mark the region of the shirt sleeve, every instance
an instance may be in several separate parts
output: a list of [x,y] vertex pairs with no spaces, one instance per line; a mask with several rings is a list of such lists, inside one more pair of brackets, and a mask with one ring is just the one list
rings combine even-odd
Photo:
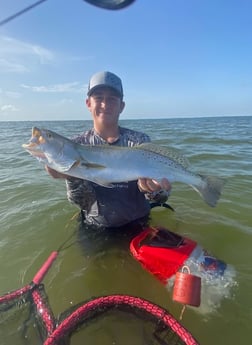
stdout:
[[92,204],[95,202],[96,198],[95,194],[94,189],[91,182],[84,180],[76,178],[66,179],[67,196],[68,200],[73,204],[77,205],[80,209],[85,210],[86,210],[88,213],[91,208]]

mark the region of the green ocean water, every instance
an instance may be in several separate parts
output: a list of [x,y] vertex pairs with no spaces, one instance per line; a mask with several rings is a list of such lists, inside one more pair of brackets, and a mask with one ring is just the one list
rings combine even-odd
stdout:
[[[89,121],[56,122],[0,122],[0,295],[29,283],[39,268],[52,251],[62,248],[56,261],[46,276],[44,282],[52,310],[56,316],[72,306],[91,297],[116,293],[133,295],[145,298],[166,308],[178,319],[181,311],[181,306],[172,301],[171,294],[157,279],[144,270],[127,251],[114,247],[107,252],[93,257],[86,257],[76,239],[77,223],[75,216],[78,209],[67,201],[64,181],[53,179],[47,175],[42,165],[22,149],[21,145],[27,142],[31,134],[31,127],[35,125],[46,127],[69,137],[89,128],[93,124]],[[177,210],[174,214],[165,209],[154,209],[152,213],[152,224],[167,226],[172,230],[195,240],[214,255],[232,266],[236,272],[235,283],[231,290],[225,296],[225,284],[218,287],[223,298],[205,314],[194,308],[187,308],[181,322],[195,337],[203,345],[243,345],[251,343],[252,303],[252,213],[251,209],[252,169],[252,117],[226,117],[121,121],[121,125],[146,132],[154,142],[180,150],[190,161],[193,168],[198,172],[220,176],[226,178],[226,184],[220,201],[216,208],[209,208],[191,188],[180,184],[174,184],[169,203]],[[99,327],[91,326],[85,333],[81,331],[73,336],[71,344],[119,344],[123,338],[123,344],[148,344],[142,340],[137,328],[127,322],[119,323],[109,321]],[[14,312],[0,313],[0,343],[4,345],[39,344],[37,333],[30,324],[27,328],[23,326],[29,316],[17,306]]]

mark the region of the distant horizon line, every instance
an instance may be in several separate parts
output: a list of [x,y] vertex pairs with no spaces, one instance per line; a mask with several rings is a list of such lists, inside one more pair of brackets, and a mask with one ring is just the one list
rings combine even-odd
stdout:
[[[209,115],[203,116],[205,115],[197,116],[198,115],[192,116],[184,116],[164,117],[155,117],[131,118],[119,118],[119,121],[125,121],[129,120],[133,121],[146,120],[159,120],[178,119],[185,119],[204,118],[208,118],[227,117],[252,117],[251,113],[250,115],[215,115],[211,116]],[[53,122],[58,121],[56,122],[73,121],[92,121],[92,118],[88,119],[52,119],[28,120],[17,120],[19,119],[12,120],[14,119],[6,120],[1,120],[0,118],[0,122],[39,122],[43,121],[48,122]]]

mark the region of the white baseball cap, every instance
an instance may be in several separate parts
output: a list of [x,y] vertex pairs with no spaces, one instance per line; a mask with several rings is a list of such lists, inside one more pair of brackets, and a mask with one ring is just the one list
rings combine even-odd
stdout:
[[112,72],[105,71],[103,72],[99,72],[93,75],[90,80],[88,87],[88,90],[87,95],[89,96],[98,88],[103,86],[111,88],[117,92],[122,99],[123,95],[123,91],[122,82],[120,78]]

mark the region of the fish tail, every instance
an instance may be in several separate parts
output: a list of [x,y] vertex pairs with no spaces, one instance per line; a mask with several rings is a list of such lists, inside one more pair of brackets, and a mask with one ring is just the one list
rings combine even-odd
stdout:
[[201,186],[197,186],[197,188],[194,187],[200,194],[203,198],[206,203],[212,207],[215,207],[221,195],[222,190],[225,183],[225,180],[221,178],[210,176],[208,176],[200,175],[202,179],[203,184],[202,182]]

